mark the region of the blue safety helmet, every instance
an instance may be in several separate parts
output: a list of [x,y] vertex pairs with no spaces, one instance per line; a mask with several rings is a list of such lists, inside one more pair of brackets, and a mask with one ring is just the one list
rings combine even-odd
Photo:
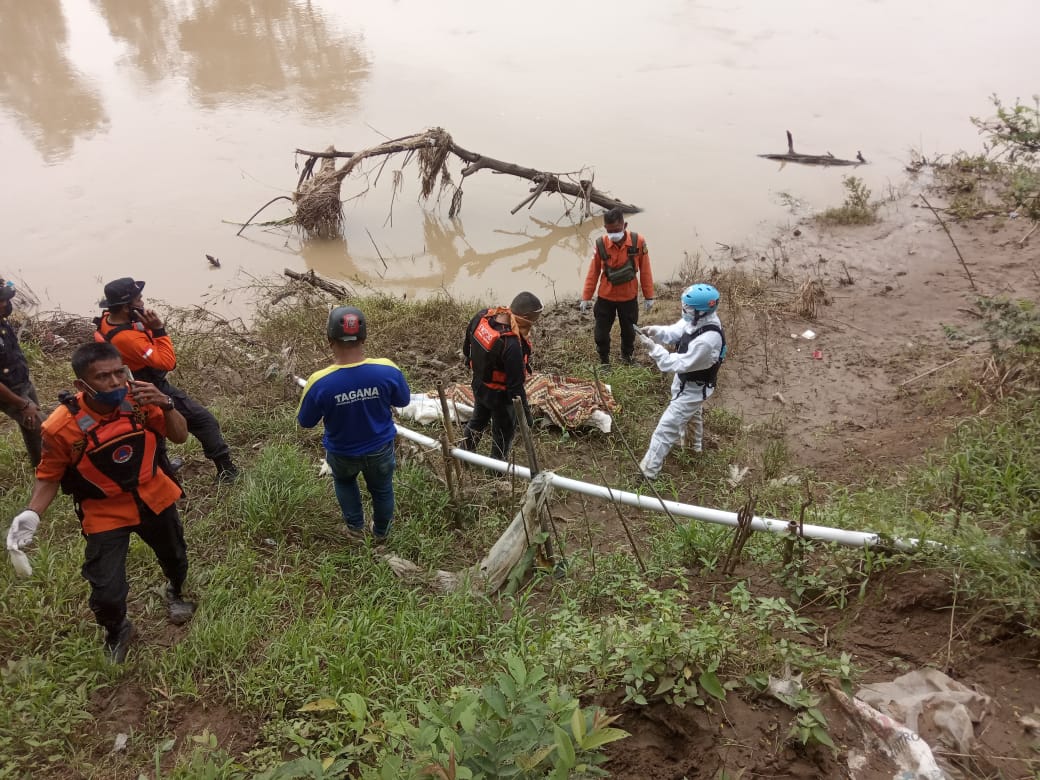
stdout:
[[681,299],[684,312],[688,310],[702,314],[710,313],[716,311],[720,297],[719,291],[712,285],[700,283],[689,286],[683,293]]

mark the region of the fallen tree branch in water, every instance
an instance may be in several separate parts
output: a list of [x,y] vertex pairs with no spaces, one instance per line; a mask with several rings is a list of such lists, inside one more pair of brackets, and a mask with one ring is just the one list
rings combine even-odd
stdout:
[[[607,210],[616,208],[625,213],[635,213],[641,210],[638,206],[618,200],[595,188],[591,177],[582,176],[583,171],[564,173],[544,171],[489,157],[460,147],[442,127],[390,140],[357,152],[341,152],[330,146],[323,151],[296,150],[297,155],[307,155],[292,199],[297,209],[292,221],[309,236],[330,238],[341,233],[343,219],[340,189],[343,181],[361,168],[363,162],[374,157],[405,154],[404,166],[414,158],[418,160],[422,200],[453,187],[449,216],[455,217],[462,208],[462,180],[485,169],[526,179],[532,183],[528,196],[512,210],[514,214],[525,205],[530,208],[542,194],[558,194],[565,200],[567,214],[573,209],[580,210],[582,217],[591,215],[590,204],[595,204]],[[447,166],[451,156],[464,163],[458,184],[454,182]],[[345,160],[341,166],[336,168],[338,160]]]
[[269,206],[278,201],[283,199],[288,200],[292,200],[287,196],[277,196],[266,203],[257,210],[246,222],[242,224],[236,235],[241,235],[245,228],[251,224],[253,219]]
[[294,280],[304,282],[327,292],[341,299],[346,298],[348,294],[347,288],[318,276],[313,270],[302,273],[296,272],[287,268],[283,270],[284,275]]
[[788,146],[788,152],[783,154],[760,154],[759,157],[773,160],[811,165],[836,166],[858,166],[867,162],[860,151],[857,151],[856,160],[848,160],[834,157],[829,151],[824,155],[811,155],[796,153],[793,148],[793,137],[790,131],[786,131]]

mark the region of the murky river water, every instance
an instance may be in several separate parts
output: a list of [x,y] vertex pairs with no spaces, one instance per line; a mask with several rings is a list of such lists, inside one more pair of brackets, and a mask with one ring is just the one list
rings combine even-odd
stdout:
[[[741,244],[763,239],[791,217],[784,193],[817,209],[841,202],[843,169],[780,168],[755,153],[785,151],[784,129],[794,131],[797,150],[852,158],[859,149],[872,164],[856,169],[878,196],[900,180],[911,147],[929,153],[980,146],[968,116],[989,113],[988,95],[1027,99],[1038,90],[1040,6],[1035,0],[853,0],[597,2],[418,0],[0,0],[0,139],[6,171],[0,201],[3,226],[0,273],[29,285],[45,307],[92,314],[106,279],[129,274],[148,281],[147,294],[176,303],[219,302],[222,292],[288,266],[416,297],[442,290],[503,301],[523,287],[563,300],[577,295],[600,220],[580,225],[563,216],[559,199],[544,197],[530,210],[508,213],[527,193],[526,181],[482,172],[467,181],[461,219],[447,219],[447,203],[419,205],[414,164],[404,171],[404,190],[392,199],[392,161],[381,177],[346,182],[345,205],[347,224],[343,241],[304,243],[296,234],[253,228],[237,239],[235,226],[266,201],[295,188],[295,148],[355,150],[439,124],[464,147],[519,164],[554,171],[594,168],[596,185],[646,209],[629,224],[648,238],[656,276],[668,279],[688,253],[716,253],[716,243]],[[278,205],[262,215],[272,220],[287,213]],[[204,255],[219,257],[221,268],[211,268]]]

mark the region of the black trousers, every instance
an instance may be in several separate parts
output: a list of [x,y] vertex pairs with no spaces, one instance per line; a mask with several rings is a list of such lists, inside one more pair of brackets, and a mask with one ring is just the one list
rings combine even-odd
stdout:
[[[18,424],[30,461],[34,467],[38,465],[42,456],[41,426],[45,417],[38,411],[35,428],[31,429],[25,428],[22,424],[23,416],[19,407],[0,404],[0,409]],[[34,386],[31,381],[24,384],[9,387],[10,390],[20,396],[30,399],[38,406],[38,397]]]
[[485,429],[491,424],[492,441],[491,458],[507,461],[516,430],[516,415],[512,402],[506,401],[489,404],[476,397],[473,415],[464,428],[464,448],[470,451],[476,451]]
[[610,363],[610,334],[616,317],[620,321],[621,355],[623,360],[631,360],[634,352],[635,334],[634,328],[638,323],[638,296],[628,301],[618,302],[597,298],[593,307],[594,321],[594,339],[598,355],[601,363]]
[[188,431],[200,442],[205,457],[215,461],[229,456],[230,449],[223,437],[219,423],[211,412],[178,388],[164,380],[160,383],[156,383],[157,387],[172,398],[176,409],[186,420]]
[[86,545],[82,575],[91,586],[89,605],[98,624],[113,633],[126,618],[126,601],[129,589],[126,573],[126,561],[131,534],[136,533],[153,551],[163,572],[169,581],[175,593],[180,594],[188,569],[187,551],[181,521],[175,504],[157,514],[152,512],[142,505],[140,525],[85,535]]

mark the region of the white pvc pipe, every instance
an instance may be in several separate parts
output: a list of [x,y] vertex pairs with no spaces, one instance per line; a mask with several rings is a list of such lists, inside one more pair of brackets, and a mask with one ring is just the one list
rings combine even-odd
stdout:
[[[553,472],[551,482],[554,487],[651,511],[666,511],[675,517],[682,517],[719,525],[734,527],[738,524],[737,513],[666,500],[563,477]],[[809,538],[851,547],[873,547],[883,543],[879,534],[871,532],[853,531],[809,524],[802,525],[802,535]],[[459,459],[495,471],[531,480],[531,472],[527,467],[511,464],[459,448],[453,448],[450,454]],[[751,521],[752,530],[784,534],[791,533],[795,525],[792,521],[756,516]],[[440,449],[440,443],[432,438],[397,424],[396,428],[398,436],[431,449]],[[890,543],[899,550],[908,550],[916,548],[920,540],[895,538]],[[297,384],[304,385],[303,379],[296,377]]]
[[[616,502],[641,509],[655,511],[666,511],[676,517],[682,517],[725,526],[737,527],[737,513],[675,502],[563,477],[553,472],[551,482],[554,487]],[[823,526],[804,524],[801,531],[805,537],[852,547],[871,547],[882,543],[881,537],[877,533],[852,531]],[[498,460],[459,448],[453,448],[450,453],[458,459],[496,471],[531,480],[531,474],[528,468]],[[756,516],[750,521],[753,530],[784,534],[792,532],[792,522]],[[432,438],[397,425],[397,434],[403,438],[430,448],[440,448],[439,443]],[[917,547],[917,540],[896,540],[891,543],[897,548],[907,550]]]

